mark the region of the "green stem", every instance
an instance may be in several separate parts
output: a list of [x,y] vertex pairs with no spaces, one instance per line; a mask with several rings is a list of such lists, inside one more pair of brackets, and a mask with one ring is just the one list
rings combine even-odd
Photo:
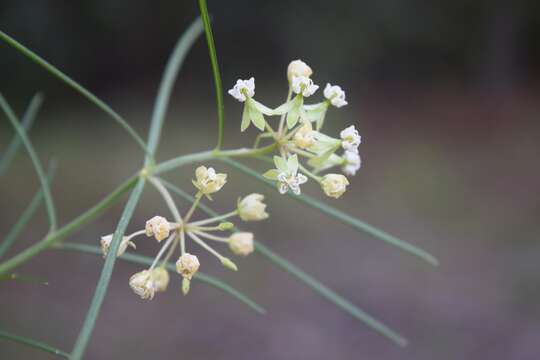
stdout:
[[206,0],[199,0],[199,6],[206,36],[211,63],[215,86],[218,117],[218,138],[216,148],[217,151],[222,147],[224,132],[224,105],[222,84],[217,57],[213,36],[207,7]]
[[193,214],[195,210],[203,195],[201,192],[197,192],[197,193],[195,196],[195,200],[192,204],[185,217],[184,221],[187,226],[188,222]]
[[69,359],[69,354],[63,351],[53,347],[45,343],[32,339],[18,335],[10,333],[4,330],[0,330],[0,338],[2,338],[16,342],[22,344],[56,355]]

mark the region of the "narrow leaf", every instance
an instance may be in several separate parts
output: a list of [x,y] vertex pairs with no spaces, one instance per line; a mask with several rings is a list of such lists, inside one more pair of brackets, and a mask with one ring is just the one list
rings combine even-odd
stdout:
[[144,188],[145,180],[141,177],[137,183],[132,192],[125,207],[117,227],[114,233],[109,252],[107,256],[91,303],[89,308],[83,325],[76,342],[71,356],[71,360],[78,360],[82,358],[92,334],[98,316],[104,299],[106,294],[111,277],[113,271],[120,242],[131,219],[137,204]]
[[109,106],[85,88],[76,82],[57,68],[23,45],[5,33],[0,30],[0,38],[20,52],[25,56],[42,67],[47,71],[82,95],[99,108],[111,116],[121,127],[125,129],[128,133],[147,154],[148,152],[147,148],[144,142],[134,129],[130,126],[126,120],[124,119]]
[[249,112],[250,117],[253,123],[259,130],[264,131],[266,124],[263,114],[257,109],[256,109],[254,105],[250,103],[251,104],[245,106],[248,106]]
[[[343,212],[320,201],[306,195],[300,195],[288,194],[293,198],[318,210],[346,224],[351,226],[355,229],[366,233],[378,239],[388,243],[408,253],[416,256],[432,265],[437,266],[439,262],[434,256],[423,250],[411,244],[397,238],[381,230]],[[252,169],[238,162],[228,158],[222,158],[221,160],[236,169],[274,188],[274,185]]]
[[56,213],[49,186],[40,161],[24,129],[20,124],[12,109],[6,101],[4,97],[0,93],[0,106],[15,129],[18,135],[25,146],[28,152],[39,179],[42,189],[50,225],[51,232],[55,230],[57,225],[56,218]]
[[[340,308],[365,324],[369,327],[401,346],[407,346],[407,340],[384,324],[374,318],[309,275],[259,242],[255,240],[255,249],[272,262],[296,277],[319,294]],[[162,182],[169,190],[190,202],[194,202],[194,197],[181,189],[162,179]],[[218,213],[203,203],[199,203],[199,208],[210,216],[214,217],[219,215]],[[236,228],[236,230],[241,231],[241,229]]]
[[246,101],[244,104],[242,115],[241,128],[241,132],[245,131],[249,126],[251,122],[249,108],[249,107]]
[[[215,278],[209,275],[204,274],[199,271],[195,274],[194,279],[198,280],[211,286],[218,288],[228,294],[245,304],[258,313],[263,314],[267,311],[247,296],[222,281]],[[101,249],[97,246],[93,246],[84,244],[64,243],[58,246],[59,249],[63,249],[94,254],[99,256],[102,254]],[[135,254],[126,253],[119,257],[118,259],[133,263],[150,266],[154,262],[152,258]],[[172,263],[167,263],[166,266],[169,271],[176,272],[176,266]]]
[[1,329],[0,330],[0,338],[1,338],[15,342],[46,352],[68,359],[69,358],[69,354],[48,344],[26,337],[14,334]]
[[[41,93],[37,93],[31,100],[22,118],[21,124],[25,131],[28,133],[34,122],[37,113],[43,101],[43,97]],[[16,133],[13,138],[0,160],[0,176],[4,174],[12,163],[12,161],[21,145],[21,139]]]

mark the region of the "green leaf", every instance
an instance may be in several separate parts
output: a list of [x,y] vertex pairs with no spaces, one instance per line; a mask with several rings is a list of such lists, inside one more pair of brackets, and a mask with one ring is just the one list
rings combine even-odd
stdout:
[[14,334],[0,329],[0,338],[16,342],[30,347],[62,357],[67,359],[69,358],[69,354],[48,344],[26,337]]
[[220,149],[223,143],[224,127],[224,107],[222,83],[219,68],[215,46],[207,7],[206,0],[199,0],[199,4],[201,15],[203,21],[212,68],[216,94],[216,99],[218,115],[218,139],[216,147],[216,151]]
[[259,111],[253,106],[249,105],[249,114],[251,119],[253,123],[259,130],[264,131],[266,123],[263,114]]
[[39,179],[45,201],[51,231],[55,230],[57,225],[56,218],[56,213],[52,197],[48,183],[40,161],[24,129],[20,124],[12,109],[6,101],[4,97],[0,93],[0,106],[17,133],[27,150]]
[[144,142],[134,129],[117,113],[105,103],[85,88],[63,73],[58,69],[35,53],[30,50],[5,33],[0,30],[0,38],[20,52],[25,56],[42,67],[47,71],[75,90],[99,108],[111,116],[138,144],[147,154],[148,152],[147,148]]
[[148,145],[149,155],[146,160],[147,164],[155,154],[159,141],[167,109],[175,81],[182,66],[185,58],[198,37],[202,34],[203,26],[201,19],[199,18],[192,23],[179,39],[166,65],[155,101],[148,138]]
[[287,167],[289,170],[291,172],[295,174],[297,173],[299,165],[298,158],[297,154],[295,154],[291,156],[290,155],[287,161]]
[[296,104],[296,98],[293,99],[287,102],[272,110],[272,114],[275,115],[282,115],[290,111],[292,107]]
[[269,116],[274,115],[274,114],[273,110],[267,107],[261,103],[252,98],[250,100],[252,105],[260,112],[264,114]]
[[[41,188],[34,196],[28,206],[15,224],[7,234],[4,239],[0,245],[0,259],[12,245],[18,236],[20,234],[35,212],[40,204],[43,198],[43,192]],[[48,183],[51,183],[56,166],[55,166],[53,161],[49,168],[49,172],[47,178]]]
[[[198,280],[211,286],[218,288],[228,294],[245,304],[258,313],[263,314],[267,311],[247,296],[222,281],[211,276],[204,274],[199,271],[195,274],[194,279]],[[101,249],[97,246],[93,246],[84,244],[65,243],[58,245],[57,249],[62,249],[88,253],[100,256],[102,254]],[[129,262],[139,264],[150,266],[154,260],[149,257],[130,253],[126,253],[117,259]],[[167,263],[166,268],[172,272],[176,272],[176,266],[172,263]]]
[[241,129],[241,133],[242,132],[246,130],[249,126],[251,122],[249,110],[249,106],[246,101],[244,104],[242,115]]
[[[33,96],[22,118],[21,124],[27,134],[34,122],[37,113],[43,101],[43,94],[38,93]],[[21,138],[16,133],[0,160],[0,176],[5,174],[17,152],[21,144]]]
[[[306,273],[259,242],[255,240],[255,250],[283,269],[296,277],[322,296],[369,327],[385,336],[400,346],[406,346],[407,340],[397,333],[388,327],[360,309]],[[164,180],[162,180],[163,184],[172,192],[180,196],[189,202],[192,202],[196,199],[188,193]],[[219,215],[218,213],[203,203],[199,203],[199,208],[210,216],[214,217]],[[236,228],[237,232],[243,230]]]
[[[288,194],[293,198],[326,214],[352,227],[357,230],[364,232],[376,238],[394,246],[405,252],[415,256],[429,263],[434,266],[438,266],[438,261],[434,256],[423,250],[409,243],[395,237],[381,230],[324,203],[306,195],[300,195]],[[236,169],[274,188],[272,183],[265,179],[255,171],[238,162],[228,158],[222,158],[221,160]]]
[[271,169],[267,171],[262,175],[262,176],[270,180],[277,180],[277,179],[279,172],[277,169]]
[[86,316],[84,323],[77,339],[71,356],[71,360],[78,360],[82,358],[91,336],[104,299],[106,294],[114,267],[119,246],[137,204],[144,188],[145,182],[144,178],[140,178],[134,188],[125,207],[117,227],[114,233],[109,252],[107,256],[91,303]]
[[289,168],[286,160],[283,158],[279,156],[275,155],[273,158],[276,168],[281,172],[288,172],[289,170]]
[[296,125],[299,119],[300,115],[300,110],[302,106],[303,100],[302,96],[301,95],[297,95],[294,100],[294,104],[291,108],[287,114],[287,118],[286,119],[288,128],[291,129]]

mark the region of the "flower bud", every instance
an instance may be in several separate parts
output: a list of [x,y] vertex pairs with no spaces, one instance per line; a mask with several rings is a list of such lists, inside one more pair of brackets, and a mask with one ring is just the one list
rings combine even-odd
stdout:
[[340,174],[326,174],[321,181],[321,185],[323,190],[327,196],[335,198],[339,198],[346,190],[346,186],[350,184],[346,177]]
[[146,222],[145,231],[147,236],[150,237],[154,236],[159,243],[164,239],[168,237],[171,229],[171,225],[166,218],[159,216],[155,216]]
[[143,299],[153,299],[155,292],[155,286],[153,281],[152,276],[149,270],[145,270],[132,275],[129,281],[129,284],[133,291]]
[[308,77],[302,76],[296,76],[292,78],[291,87],[294,93],[298,94],[302,94],[303,97],[308,97],[315,93],[319,86],[314,84],[312,80]]
[[168,272],[165,268],[161,267],[158,267],[153,269],[151,274],[154,283],[155,291],[160,292],[164,292],[167,288],[169,281],[169,276]]
[[234,228],[234,224],[231,222],[223,222],[218,225],[219,230],[223,231],[230,230]]
[[223,173],[216,173],[212,167],[208,168],[204,166],[199,166],[196,170],[195,174],[197,179],[192,181],[195,187],[202,193],[206,195],[219,191],[223,186],[226,183],[227,175]]
[[310,122],[307,122],[298,129],[294,135],[293,139],[295,145],[301,149],[306,149],[312,146],[315,142],[315,133]]
[[234,271],[238,271],[238,269],[236,265],[230,259],[226,258],[222,258],[221,261],[222,265],[227,268]]
[[187,295],[189,293],[190,287],[190,280],[186,279],[188,278],[183,278],[182,283],[182,291],[183,295]]
[[232,235],[229,239],[229,245],[231,250],[234,254],[242,256],[246,256],[253,252],[254,250],[253,233],[247,232],[237,232]]
[[239,217],[244,221],[255,221],[264,220],[270,216],[265,211],[267,205],[261,201],[265,200],[264,199],[264,195],[254,193],[245,197],[239,201],[237,205]]
[[[103,253],[103,257],[106,257],[109,251],[111,243],[113,238],[113,234],[108,234],[110,235],[102,236],[100,241],[102,253]],[[117,257],[123,255],[127,249],[128,245],[135,249],[136,247],[134,243],[130,241],[128,237],[124,236],[119,246],[117,253]]]
[[340,136],[342,140],[342,147],[347,151],[358,151],[358,147],[361,142],[361,137],[353,124],[340,132]]
[[287,75],[289,82],[292,82],[293,77],[298,76],[309,77],[311,76],[313,72],[311,68],[305,63],[301,60],[299,59],[291,62],[288,67],[287,71]]
[[324,90],[324,97],[329,100],[332,105],[338,108],[339,108],[348,104],[346,100],[345,99],[345,93],[341,88],[340,86],[335,85],[327,84]]
[[181,255],[176,263],[177,272],[181,274],[184,278],[190,280],[200,267],[200,264],[197,256],[187,253],[183,253],[185,254]]
[[361,159],[359,154],[355,151],[346,151],[343,155],[344,163],[342,168],[343,172],[347,175],[354,176],[361,166]]

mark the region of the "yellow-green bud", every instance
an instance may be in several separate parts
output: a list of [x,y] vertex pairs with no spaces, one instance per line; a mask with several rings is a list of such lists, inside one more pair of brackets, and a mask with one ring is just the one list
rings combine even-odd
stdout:
[[230,259],[226,258],[222,258],[221,261],[223,265],[224,266],[229,269],[234,271],[238,271],[238,269],[236,265]]

